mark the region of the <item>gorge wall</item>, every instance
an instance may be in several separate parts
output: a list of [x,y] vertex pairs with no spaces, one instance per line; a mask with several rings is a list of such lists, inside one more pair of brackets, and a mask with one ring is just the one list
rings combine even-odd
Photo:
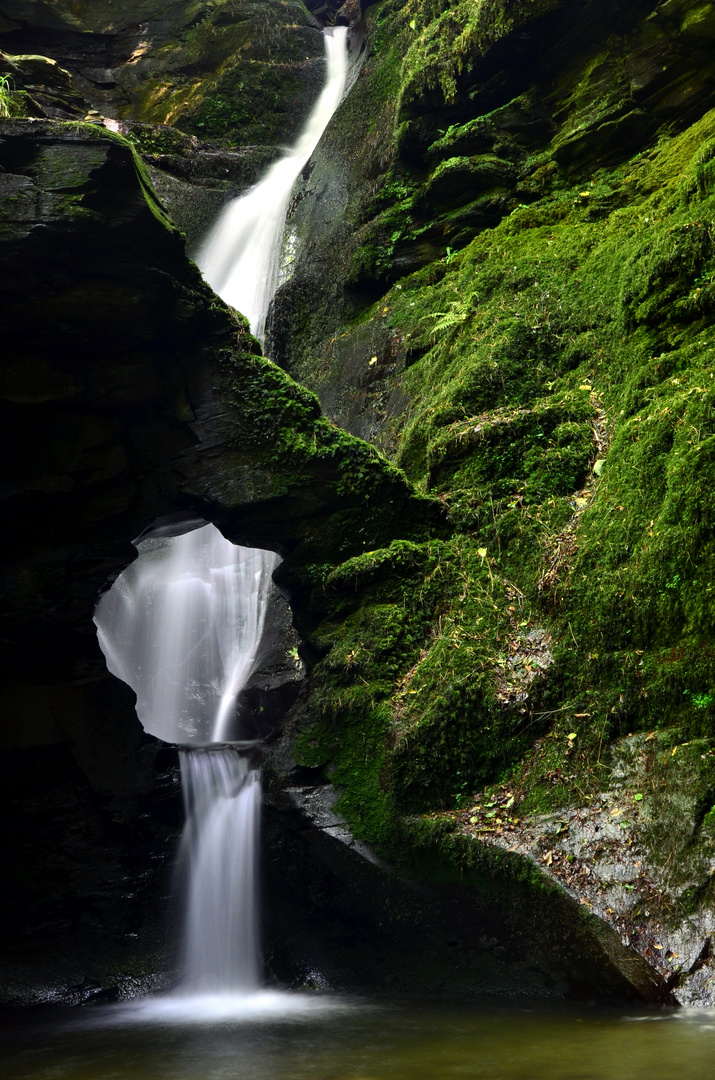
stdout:
[[[601,994],[711,1001],[715,822],[713,627],[713,413],[715,5],[686,1],[592,4],[577,0],[379,3],[368,7],[285,3],[147,4],[118,23],[111,3],[78,15],[69,3],[1,5],[0,44],[15,90],[0,129],[4,349],[2,401],[9,527],[3,606],[6,793],[18,821],[9,914],[16,998],[43,980],[65,997],[131,992],[165,967],[157,906],[178,811],[171,753],[140,732],[129,693],[107,678],[90,621],[97,592],[132,558],[131,540],[144,530],[212,519],[231,540],[277,549],[310,677],[269,745],[266,874],[271,968],[288,982]],[[204,286],[150,180],[189,236],[228,195],[248,185],[299,125],[323,77],[318,17],[355,22],[356,80],[295,192],[290,219],[287,280],[277,297],[266,361],[243,323]]]

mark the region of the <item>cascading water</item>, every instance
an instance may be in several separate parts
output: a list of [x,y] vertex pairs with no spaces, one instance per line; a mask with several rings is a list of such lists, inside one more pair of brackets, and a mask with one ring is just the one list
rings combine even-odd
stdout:
[[[109,669],[137,693],[137,712],[146,730],[169,742],[210,746],[241,738],[235,727],[235,703],[253,668],[263,629],[277,557],[275,553],[233,546],[211,525],[174,538],[149,539],[137,544],[139,556],[101,599],[94,617]],[[180,754],[187,823],[180,844],[180,864],[185,885],[180,994],[255,992],[261,982],[256,868],[261,796],[260,773],[233,746],[216,749],[185,749]]]
[[263,341],[267,313],[277,286],[280,252],[287,208],[294,183],[315,149],[327,125],[344,95],[348,68],[347,27],[336,27],[325,31],[327,74],[325,86],[294,146],[270,168],[264,179],[248,192],[227,205],[201,247],[196,260],[206,280],[223,299],[246,316],[255,335]]
[[139,558],[122,573],[112,588],[101,597],[95,616],[99,641],[110,671],[132,687],[137,695],[137,713],[146,731],[168,742],[204,745],[234,740],[240,736],[232,728],[236,699],[251,671],[262,633],[273,570],[278,561],[275,553],[238,547],[226,541],[212,525],[172,538],[147,539],[138,544]]
[[259,835],[261,796],[260,772],[249,768],[248,761],[232,748],[180,753],[187,824],[182,841],[182,854],[186,864],[187,894],[183,940],[182,990],[190,994],[256,991],[261,982],[257,876],[257,839]]
[[[109,670],[130,685],[137,694],[137,712],[146,730],[159,738],[188,747],[180,752],[186,816],[179,861],[185,896],[181,983],[173,997],[153,1000],[150,1015],[183,1015],[180,1000],[190,999],[191,1015],[222,1015],[236,996],[272,1002],[276,995],[256,995],[261,975],[257,894],[257,848],[261,798],[260,775],[234,747],[219,744],[241,739],[235,727],[236,701],[251,672],[260,641],[276,557],[273,553],[233,547],[211,525],[172,539],[150,539],[137,544],[140,555],[99,601],[95,618]],[[248,316],[253,333],[263,339],[267,313],[277,286],[279,259],[287,208],[292,188],[344,94],[348,68],[347,27],[325,30],[327,82],[298,140],[251,191],[229,204],[206,239],[197,260],[205,278],[224,300]]]

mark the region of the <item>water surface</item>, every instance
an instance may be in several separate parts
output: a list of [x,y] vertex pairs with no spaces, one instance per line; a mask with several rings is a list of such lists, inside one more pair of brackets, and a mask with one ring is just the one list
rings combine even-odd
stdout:
[[144,1003],[76,1010],[68,1017],[19,1024],[5,1039],[3,1080],[711,1080],[715,1072],[715,1010],[670,1012],[605,1011],[590,1007],[576,1008],[412,1001],[362,1001],[317,996],[266,994],[250,1006],[215,1011],[187,1002],[182,1014],[174,1002],[168,1013]]

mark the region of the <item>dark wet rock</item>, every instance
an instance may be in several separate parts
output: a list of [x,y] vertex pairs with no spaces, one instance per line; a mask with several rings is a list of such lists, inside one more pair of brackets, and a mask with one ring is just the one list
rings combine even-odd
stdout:
[[237,708],[240,739],[269,740],[277,731],[305,688],[306,668],[299,654],[300,639],[293,626],[291,610],[285,598],[276,592],[272,597],[266,614],[263,632],[254,668],[238,699]]
[[10,105],[12,115],[61,119],[83,119],[90,107],[74,87],[70,73],[49,57],[38,55],[10,55],[0,51],[0,74],[8,78],[11,91]]
[[527,857],[592,913],[617,932],[624,947],[632,949],[652,966],[679,1003],[711,1006],[715,990],[711,967],[715,930],[715,908],[712,897],[715,866],[715,830],[706,827],[697,844],[695,840],[703,826],[704,808],[709,808],[715,788],[715,755],[707,739],[672,745],[668,734],[653,733],[626,737],[611,748],[612,765],[610,789],[591,796],[586,804],[558,813],[527,815],[514,820],[505,807],[512,793],[495,802],[496,812],[489,817],[480,800],[457,817],[462,832],[473,840]]
[[[6,475],[2,602],[6,812],[11,822],[7,919],[11,968],[4,992],[7,1000],[46,999],[45,986],[63,987],[63,1000],[83,1000],[98,988],[119,996],[166,969],[164,923],[171,852],[180,820],[175,754],[141,733],[129,691],[107,675],[91,621],[97,595],[135,555],[131,540],[147,529],[180,529],[198,518],[215,520],[233,540],[293,553],[292,579],[298,591],[313,550],[349,545],[355,551],[379,541],[390,517],[402,527],[430,528],[431,502],[414,498],[403,478],[368,446],[341,434],[321,418],[318,403],[262,356],[243,319],[217,300],[185,256],[184,241],[164,212],[130,143],[98,126],[25,120],[0,123],[0,183],[3,369],[0,396]],[[247,691],[248,702],[273,725],[296,698],[302,672],[295,656],[286,656],[287,610],[281,601],[271,617],[265,653]]]
[[186,132],[235,146],[243,144],[280,145],[293,139],[320,88],[323,69],[323,47],[319,24],[298,0],[276,5],[266,0],[253,0],[213,6],[194,2],[168,4],[146,0],[117,11],[115,3],[94,4],[80,14],[69,0],[48,4],[11,0],[4,9],[5,23],[0,25],[0,47],[11,53],[43,52],[72,74],[74,89],[105,117],[175,125]]
[[266,816],[265,895],[269,915],[267,954],[275,975],[293,986],[312,985],[318,971],[321,986],[359,990],[520,996],[597,997],[665,1002],[670,997],[665,983],[613,930],[588,914],[538,872],[528,875],[518,856],[470,861],[471,852],[465,851],[462,875],[454,873],[429,842],[412,846],[412,865],[392,866],[355,838],[335,808],[336,792],[328,785],[292,785],[284,779],[278,792],[269,795]]

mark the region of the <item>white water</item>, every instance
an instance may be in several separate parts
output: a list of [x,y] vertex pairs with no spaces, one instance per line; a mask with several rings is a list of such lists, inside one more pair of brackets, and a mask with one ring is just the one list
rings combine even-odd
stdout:
[[[137,693],[136,711],[146,731],[168,742],[203,748],[241,738],[235,722],[236,701],[253,668],[264,624],[273,571],[278,560],[274,553],[234,547],[211,525],[175,538],[146,540],[138,545],[139,557],[100,600],[95,615],[99,642],[110,670]],[[178,864],[185,887],[180,984],[172,995],[148,1000],[137,1008],[146,1019],[212,1018],[298,1012],[305,1006],[293,998],[259,990],[261,979],[257,860],[261,797],[260,775],[233,747],[180,751],[186,818]],[[262,340],[269,306],[276,289],[285,217],[292,188],[342,98],[347,76],[347,28],[325,31],[327,82],[295,146],[273,165],[262,182],[226,208],[203,245],[197,261],[205,277],[222,298],[249,318],[252,331]]]
[[182,853],[187,884],[183,945],[181,995],[219,994],[256,991],[261,984],[258,897],[257,841],[260,829],[261,786],[259,770],[250,769],[246,760],[230,747],[217,750],[181,752],[181,769],[187,822],[182,839]]
[[[254,666],[272,586],[271,574],[279,559],[273,552],[236,547],[210,525],[175,538],[149,539],[137,545],[139,556],[101,598],[94,618],[109,670],[131,686],[137,694],[137,712],[146,731],[169,742],[198,745],[217,744],[240,737],[234,717],[237,698]],[[176,993],[179,997],[255,993],[261,984],[257,862],[261,797],[260,775],[233,747],[180,751],[186,822],[180,845],[179,866],[183,883],[183,916],[181,980]]]
[[304,129],[294,146],[270,168],[264,179],[247,193],[228,204],[204,242],[196,260],[206,280],[223,299],[246,316],[255,335],[263,341],[268,310],[277,287],[280,255],[286,212],[294,183],[315,149],[328,123],[343,97],[348,69],[347,27],[336,27],[325,31],[327,74],[325,86],[308,119]]
[[241,738],[234,726],[235,701],[251,672],[261,638],[272,583],[270,577],[278,561],[276,553],[234,546],[211,524],[178,537],[146,540],[138,544],[139,558],[118,577],[112,588],[101,597],[95,613],[99,641],[110,671],[129,685],[137,695],[136,711],[146,731],[168,742],[203,745]]

